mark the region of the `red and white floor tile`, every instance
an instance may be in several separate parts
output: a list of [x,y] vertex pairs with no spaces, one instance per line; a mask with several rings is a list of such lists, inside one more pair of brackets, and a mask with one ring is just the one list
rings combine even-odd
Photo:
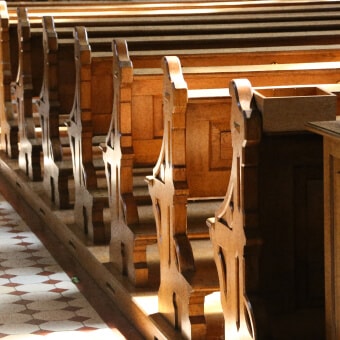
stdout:
[[120,331],[108,326],[86,299],[77,287],[77,277],[69,278],[44,246],[10,205],[0,195],[0,338],[8,340],[63,339],[81,340],[110,339],[126,339]]

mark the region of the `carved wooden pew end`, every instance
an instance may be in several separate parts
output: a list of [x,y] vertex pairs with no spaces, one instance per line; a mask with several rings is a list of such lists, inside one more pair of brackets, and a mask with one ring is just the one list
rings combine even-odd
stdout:
[[74,214],[76,223],[88,238],[90,242],[97,244],[108,243],[110,239],[110,225],[105,212],[109,206],[107,182],[105,176],[105,166],[100,147],[104,142],[111,118],[113,95],[112,52],[95,54],[91,49],[85,27],[74,28],[76,82],[73,106],[67,124],[67,129],[72,157],[75,192]]
[[[224,202],[208,222],[220,282],[221,296],[225,319],[225,338],[242,333],[248,339],[275,337],[284,330],[289,338],[296,336],[296,323],[291,320],[300,320],[300,326],[306,333],[301,338],[323,338],[323,322],[313,318],[316,309],[323,310],[323,231],[322,143],[318,138],[306,132],[305,123],[311,120],[321,120],[325,117],[334,121],[336,117],[336,96],[315,87],[300,86],[267,88],[253,88],[247,79],[237,79],[230,82],[230,91],[232,98],[231,119],[230,123],[233,149],[233,160],[229,184]],[[311,323],[319,327],[310,327]]]
[[[42,145],[44,157],[44,170],[43,177],[44,187],[53,204],[60,209],[67,209],[72,208],[74,201],[74,190],[72,158],[69,144],[69,140],[65,123],[69,118],[69,114],[71,110],[74,93],[75,74],[74,57],[73,53],[65,53],[64,49],[58,43],[58,38],[53,19],[50,15],[42,18],[43,29],[42,33],[44,60],[43,80],[38,107],[41,122],[42,136]],[[72,61],[67,67],[67,74],[65,74],[65,68],[64,60],[68,58]]]
[[[204,311],[205,297],[210,294],[219,290],[218,278],[211,245],[205,221],[210,211],[215,211],[222,202],[218,199],[224,196],[227,186],[229,160],[224,158],[221,151],[222,137],[228,130],[228,89],[189,90],[184,80],[178,57],[165,57],[163,64],[164,76],[163,97],[164,131],[162,149],[152,176],[147,177],[157,228],[157,239],[160,256],[161,281],[159,291],[159,310],[185,337],[199,339],[208,337],[206,320]],[[197,239],[193,239],[196,230]]]
[[[161,110],[161,94],[152,83],[137,96],[132,98],[133,72],[132,63],[128,54],[126,42],[122,40],[113,40],[113,66],[115,95],[111,123],[106,142],[103,148],[103,155],[107,180],[109,189],[110,207],[112,217],[111,226],[110,259],[122,274],[127,276],[136,287],[154,286],[157,290],[159,283],[159,268],[152,270],[153,274],[149,275],[150,267],[148,261],[147,248],[157,242],[155,222],[153,215],[151,201],[145,181],[145,176],[151,174],[159,153],[161,145],[162,128],[160,127],[162,119]],[[152,108],[157,108],[153,112]]]
[[30,40],[30,24],[28,18],[26,9],[22,7],[18,7],[17,14],[19,19],[18,24],[19,63],[17,79],[15,86],[15,94],[18,113],[19,151],[18,161],[19,167],[32,181],[42,180],[42,148],[40,132],[37,128],[37,116],[36,105],[34,105],[36,92],[38,92],[36,83],[32,76],[32,71],[35,61],[32,57],[32,52]]

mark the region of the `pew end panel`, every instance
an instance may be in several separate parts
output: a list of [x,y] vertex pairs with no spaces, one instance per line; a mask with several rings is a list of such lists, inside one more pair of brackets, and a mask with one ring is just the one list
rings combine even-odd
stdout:
[[103,153],[110,200],[111,224],[110,259],[122,274],[127,276],[132,283],[137,287],[153,286],[158,287],[159,279],[155,279],[158,274],[150,276],[147,260],[147,246],[156,243],[156,232],[151,203],[144,177],[152,172],[152,168],[155,164],[161,147],[162,127],[160,123],[162,119],[161,102],[161,94],[157,81],[155,86],[151,78],[149,84],[135,82],[132,63],[129,57],[126,42],[117,38],[113,42],[114,103],[111,123]]
[[1,133],[0,138],[1,148],[9,157],[14,159],[18,157],[18,126],[16,112],[13,106],[12,99],[12,83],[13,75],[11,67],[11,53],[9,33],[9,15],[8,15],[6,3],[4,1],[4,7],[1,13],[0,23],[1,27],[1,36],[0,57],[2,61],[1,66],[1,72],[0,97],[2,108],[0,113],[1,115]]
[[19,150],[18,161],[19,167],[26,175],[30,179],[34,181],[38,181],[42,179],[41,155],[42,151],[41,137],[36,128],[37,124],[37,119],[35,109],[32,104],[37,90],[36,86],[33,81],[32,72],[35,62],[32,53],[31,42],[30,23],[28,19],[26,8],[20,7],[17,10],[19,19],[18,24],[18,41],[19,49],[18,54],[19,62],[17,78],[15,85],[15,97],[18,114]]
[[[224,313],[225,325],[225,336],[237,338],[242,336],[246,339],[257,339],[257,328],[261,323],[261,318],[255,322],[255,317],[253,313],[254,297],[251,292],[255,292],[259,281],[258,264],[262,241],[258,223],[258,215],[256,209],[258,190],[256,179],[258,174],[257,168],[259,160],[257,155],[261,134],[261,118],[260,113],[254,106],[252,101],[253,93],[247,80],[237,80],[237,93],[231,85],[231,95],[238,96],[232,101],[230,125],[233,149],[231,174],[227,191],[223,203],[216,212],[215,217],[207,220],[214,251],[216,266],[218,271],[221,294],[221,300]],[[250,195],[245,197],[244,193],[248,185],[251,185]],[[248,227],[250,231],[249,241],[246,236]]]
[[67,124],[72,158],[75,191],[75,202],[74,206],[75,220],[80,229],[87,235],[89,241],[96,243],[107,243],[110,238],[110,231],[104,217],[105,211],[108,207],[108,196],[104,171],[104,167],[100,145],[104,141],[110,121],[112,106],[112,55],[103,53],[98,56],[91,52],[91,48],[88,41],[85,27],[78,27],[74,28],[75,48],[76,83],[73,107]]
[[[228,188],[223,204],[215,213],[215,217],[206,221],[209,227],[220,283],[222,304],[225,317],[225,337],[245,331],[249,339],[260,338],[277,334],[284,331],[288,337],[296,335],[295,323],[288,320],[298,320],[304,332],[300,336],[323,337],[323,323],[318,320],[312,321],[315,315],[319,318],[323,309],[323,246],[322,242],[323,216],[319,209],[322,204],[322,146],[319,139],[306,132],[304,125],[309,119],[326,117],[335,120],[336,114],[336,96],[314,87],[253,88],[248,80],[244,79],[231,80],[230,89],[232,100],[231,124],[233,152],[232,170]],[[239,259],[236,269],[238,280],[233,278],[235,271],[235,258]],[[312,318],[308,321],[303,321],[302,311],[307,312],[305,318]],[[318,309],[322,311],[313,315],[313,311]]]
[[[146,176],[152,201],[157,230],[157,239],[160,258],[161,281],[158,295],[160,313],[187,338],[202,338],[209,336],[204,311],[204,301],[206,296],[218,289],[218,280],[207,229],[203,233],[204,223],[209,211],[214,211],[221,202],[219,198],[225,195],[230,162],[228,154],[221,151],[228,130],[228,89],[189,90],[183,76],[178,57],[165,57],[163,63],[164,76],[163,97],[164,131],[162,147],[158,161],[153,170],[153,176]],[[193,239],[192,235],[196,227],[200,232],[199,239]]]
[[74,96],[75,73],[74,50],[71,50],[58,44],[58,37],[53,18],[47,16],[42,18],[43,30],[44,72],[43,81],[38,106],[42,132],[42,146],[44,163],[43,183],[46,191],[51,200],[59,209],[71,208],[74,194],[70,189],[74,187],[72,183],[73,175],[72,159],[67,154],[66,145],[69,145],[65,124],[72,107]]

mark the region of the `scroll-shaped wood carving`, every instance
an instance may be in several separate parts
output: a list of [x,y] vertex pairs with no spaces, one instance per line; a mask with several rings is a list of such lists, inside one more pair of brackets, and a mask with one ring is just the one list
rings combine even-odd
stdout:
[[241,339],[256,339],[256,328],[251,299],[247,296],[258,287],[258,260],[261,242],[258,226],[257,206],[258,202],[258,146],[261,136],[260,126],[262,118],[253,101],[253,93],[250,83],[245,79],[231,81],[230,92],[232,97],[231,118],[230,125],[232,138],[233,156],[231,174],[228,189],[223,203],[216,213],[216,218],[207,220],[214,249],[215,259],[218,271],[221,290],[221,298],[225,319],[225,332],[226,338]]
[[[218,129],[221,136],[228,132],[228,112],[227,89],[194,90],[188,91],[188,86],[183,76],[178,57],[165,57],[163,61],[164,82],[163,91],[164,134],[162,148],[152,176],[147,177],[157,228],[157,238],[160,258],[161,281],[158,295],[159,301],[159,310],[185,337],[199,339],[207,337],[209,332],[204,311],[205,296],[218,290],[218,279],[213,257],[206,252],[207,246],[211,247],[207,228],[202,230],[209,212],[217,208],[221,201],[217,199],[225,195],[229,170],[230,160],[225,159],[223,166],[211,166],[212,153],[217,153],[216,159],[221,156],[220,149],[224,139],[216,138]],[[198,236],[193,237],[195,230]]]
[[99,174],[105,169],[99,148],[101,137],[105,138],[104,132],[109,125],[109,121],[111,116],[108,112],[96,111],[94,104],[98,100],[108,108],[112,109],[112,103],[105,100],[105,96],[100,97],[96,97],[93,92],[97,85],[94,83],[97,78],[95,76],[96,66],[100,67],[104,65],[104,74],[101,85],[104,93],[112,97],[112,73],[107,71],[106,67],[110,66],[112,69],[112,59],[107,59],[106,64],[94,63],[95,59],[92,58],[91,49],[87,36],[86,28],[78,26],[74,29],[75,50],[76,84],[75,89],[74,102],[68,123],[68,131],[72,155],[75,190],[75,220],[78,225],[88,237],[91,240],[95,243],[106,243],[110,238],[110,232],[109,227],[104,220],[104,209],[108,207],[108,194],[106,185],[106,181],[100,181]]
[[30,25],[27,14],[27,8],[19,7],[17,11],[18,17],[18,34],[19,56],[19,62],[17,78],[15,86],[18,115],[19,139],[20,146],[18,163],[21,170],[32,180],[41,180],[42,176],[41,165],[41,155],[42,149],[41,138],[37,135],[36,128],[36,118],[33,113],[33,107],[34,89],[32,75],[32,61],[31,38]]

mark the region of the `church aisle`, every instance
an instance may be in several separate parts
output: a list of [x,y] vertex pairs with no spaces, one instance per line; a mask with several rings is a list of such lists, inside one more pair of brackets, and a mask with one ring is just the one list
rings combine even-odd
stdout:
[[[6,200],[0,195],[0,338],[8,340],[53,339],[94,340],[99,339],[103,340],[112,339],[139,339],[139,335],[129,324],[117,310],[112,311],[112,306],[108,307],[106,302],[99,309],[107,320],[114,318],[114,322],[104,322],[102,317],[98,314],[85,297],[82,291],[89,288],[84,288],[82,283],[77,276],[69,277],[63,270],[42,243]],[[95,301],[100,302],[101,297],[92,291]],[[117,329],[123,327],[122,332]]]

